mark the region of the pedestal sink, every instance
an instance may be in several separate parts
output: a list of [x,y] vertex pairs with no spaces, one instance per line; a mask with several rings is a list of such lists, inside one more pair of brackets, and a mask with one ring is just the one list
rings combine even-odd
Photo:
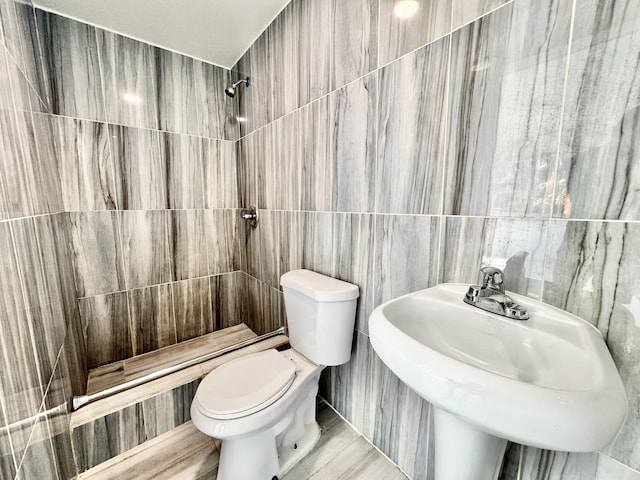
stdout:
[[462,301],[468,286],[461,284],[442,284],[394,299],[376,308],[369,318],[370,340],[378,356],[402,381],[434,406],[436,480],[487,480],[497,478],[507,440],[544,449],[574,452],[588,452],[597,450],[610,442],[619,430],[626,413],[626,397],[620,377],[599,331],[583,319],[530,298],[510,293],[510,298],[528,310],[530,317],[527,321],[517,321],[478,309]]

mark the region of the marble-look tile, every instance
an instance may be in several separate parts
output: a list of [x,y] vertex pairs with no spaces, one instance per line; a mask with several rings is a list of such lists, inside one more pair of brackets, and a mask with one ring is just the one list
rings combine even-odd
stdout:
[[[232,79],[229,71],[220,67],[196,60],[194,60],[193,65],[196,103],[198,115],[196,125],[198,129],[197,133],[202,136],[216,139],[237,140],[239,136],[239,127],[236,118],[238,97],[247,94],[241,86],[235,98],[231,98],[224,94],[224,89],[230,84]],[[252,77],[250,89],[254,88]]]
[[[334,215],[330,213],[323,213],[310,212],[302,214],[303,225],[299,234],[302,238],[302,268],[306,268],[331,277],[333,269],[333,248],[334,230],[336,225],[333,219]],[[294,265],[293,258],[290,254],[290,264]]]
[[440,256],[439,279],[438,283],[454,282],[471,284],[480,280],[480,268],[489,265],[503,269],[505,278],[505,288],[510,291],[537,298],[541,296],[541,284],[544,265],[547,236],[548,222],[519,219],[503,219],[446,217],[442,228]]
[[120,292],[83,298],[79,299],[79,305],[86,345],[88,368],[94,368],[112,362],[130,357],[132,353],[132,348],[129,317],[129,306],[126,292]]
[[246,120],[240,124],[240,135],[243,137],[265,125],[273,119],[273,102],[271,94],[271,84],[269,52],[269,43],[267,37],[267,31],[264,31],[240,59],[234,68],[232,79],[235,80],[250,77],[250,87],[246,89],[241,89],[235,100],[226,98],[227,102],[237,102],[239,116]]
[[378,62],[378,66],[382,66],[413,50],[449,33],[451,24],[451,14],[452,0],[420,0],[418,9],[414,15],[408,18],[400,18],[394,14],[395,0],[380,0],[380,22]]
[[497,8],[507,3],[512,0],[452,0],[452,22],[451,29],[454,30],[475,20]]
[[280,279],[283,274],[289,271],[303,268],[304,239],[305,225],[308,215],[302,212],[275,212],[275,224],[279,255],[275,257],[277,271],[275,281],[274,288],[279,288]]
[[50,96],[50,113],[91,120],[105,120],[103,89],[101,77],[96,36],[96,30],[93,26],[37,9],[36,14],[39,39],[44,61],[47,92]]
[[277,120],[268,126],[266,135],[272,134],[271,144],[272,150],[264,166],[264,188],[265,208],[288,210],[299,210],[301,205],[301,178],[302,174],[301,161],[300,139],[298,134],[299,130],[299,119],[297,114],[291,114]]
[[333,63],[331,85],[332,90],[340,87],[375,70],[377,65],[378,47],[378,26],[379,2],[375,0],[358,0],[346,2],[338,0],[332,0],[332,28],[333,42],[332,59]]
[[156,47],[155,51],[157,72],[156,76],[158,105],[158,124],[160,129],[166,131],[187,134],[202,134],[198,120],[202,117],[198,116],[198,109],[203,107],[197,103],[194,78],[194,60],[189,57]]
[[239,249],[241,248],[237,235],[237,229],[244,227],[250,228],[242,221],[243,225],[236,225],[240,221],[238,218],[238,211],[230,209],[216,209],[209,211],[205,211],[205,240],[207,249],[208,267],[208,274],[212,275],[234,271],[240,269]]
[[173,239],[170,233],[169,222],[170,211],[129,211],[119,212],[120,222],[121,220],[124,267],[127,288],[129,289],[169,282],[175,280],[174,276],[175,272],[173,252]]
[[195,381],[170,391],[153,397],[142,402],[142,407],[145,433],[146,439],[153,439],[173,429],[178,425],[182,425],[191,419],[190,414],[190,410],[191,402],[194,397],[199,381]]
[[299,65],[297,73],[298,79],[299,105],[303,106],[316,99],[330,92],[331,66],[332,18],[330,5],[328,1],[320,2],[313,0],[301,0],[299,10],[299,16],[297,20]]
[[96,34],[105,100],[106,120],[111,123],[144,128],[158,128],[158,100],[156,78],[157,66],[155,48],[147,44],[134,40],[100,29],[96,29]]
[[109,132],[107,124],[55,116],[43,116],[37,115],[41,122],[49,122],[53,133],[57,165],[59,171],[64,207],[66,211],[116,210],[117,206],[116,202],[117,196],[114,178],[114,169],[109,142]]
[[171,283],[127,291],[130,313],[131,338],[134,356],[176,343],[176,327]]
[[125,456],[114,458],[94,468],[79,476],[79,480],[105,480],[117,478],[123,480],[137,480],[142,477],[153,478],[159,480],[169,480],[180,478],[187,480],[202,480],[215,477],[218,465],[220,441],[207,436],[198,430],[191,422],[187,423],[149,441],[132,450]]
[[120,228],[118,214],[114,212],[74,212],[69,214],[71,235],[71,251],[76,277],[77,292],[79,297],[89,296],[122,290],[126,287],[124,270],[123,255],[120,239]]
[[79,427],[72,430],[73,447],[77,466],[80,473],[142,443],[145,439],[144,422],[142,411],[142,403],[138,403]]
[[[438,283],[437,273],[438,263],[439,242],[441,221],[437,217],[421,216],[404,216],[376,215],[375,249],[373,270],[375,281],[375,290],[374,307],[394,298],[415,291],[433,286]],[[369,332],[366,327],[364,333]]]
[[249,275],[243,275],[242,283],[240,285],[244,292],[244,299],[241,317],[243,322],[257,334],[260,335],[273,331],[283,325],[284,309],[280,291],[268,285]]
[[29,444],[25,447],[19,470],[16,477],[18,479],[42,478],[53,479],[59,479],[58,473],[56,467],[56,461],[51,438],[46,421],[38,421],[33,427]]
[[275,288],[279,287],[279,279],[278,275],[279,271],[280,247],[280,236],[279,221],[280,213],[272,210],[259,211],[259,227],[256,231],[257,242],[257,246],[259,250],[258,259],[259,262],[258,279],[263,282]]
[[545,0],[534,5],[527,2],[514,2],[453,33],[451,51],[450,111],[446,171],[444,213],[464,215],[498,215],[540,217],[548,215],[553,194],[553,172],[555,163],[571,15],[571,3],[554,0]]
[[87,357],[87,350],[79,308],[78,308],[68,327],[63,350],[66,360],[66,366],[68,370],[68,376],[71,381],[71,395],[76,396],[85,394],[87,391],[89,372]]
[[596,453],[573,453],[546,451],[524,446],[524,452],[522,466],[518,478],[524,480],[569,480],[579,478],[583,479],[602,480],[614,479],[619,480],[638,480],[640,477],[639,473],[602,454]]
[[359,286],[359,295],[356,317],[356,329],[363,332],[368,331],[368,319],[373,307],[374,290],[373,279],[374,275],[373,262],[375,247],[374,243],[376,227],[375,223],[376,217],[372,215],[341,214],[333,216],[333,263],[332,276]]
[[[36,413],[43,399],[44,391],[38,368],[38,360],[33,343],[26,306],[20,279],[18,262],[15,257],[15,251],[12,240],[9,222],[2,222],[0,227],[0,319],[3,329],[0,338],[0,352],[3,368],[0,369],[0,391],[4,422],[8,424],[30,417]],[[30,429],[12,432],[11,439],[2,439],[2,452],[5,456],[7,446],[13,443],[26,445]],[[15,468],[20,460],[17,457]]]
[[164,146],[163,152],[165,156],[167,191],[167,204],[170,209],[185,209],[206,208],[208,193],[206,176],[208,160],[208,140],[199,137],[162,133],[159,138]]
[[331,204],[332,179],[329,136],[329,97],[326,96],[311,104],[304,107],[298,111],[299,143],[300,154],[299,159],[301,166],[301,210],[330,210]]
[[172,293],[175,312],[175,326],[177,337],[177,341],[180,342],[213,332],[214,328],[210,282],[210,278],[199,278],[170,284]]
[[330,114],[332,169],[333,177],[332,210],[339,211],[372,212],[374,204],[376,149],[377,87],[377,74],[373,73],[333,93],[330,98]]
[[640,54],[640,5],[635,1],[609,2],[583,1],[575,12],[574,30],[567,83],[554,216],[581,219],[607,219],[640,220],[640,158],[637,147],[640,136],[640,69],[637,59]]
[[[238,163],[237,158],[236,143],[212,139],[208,141],[205,160],[205,173],[203,177],[205,184],[206,197],[205,199],[207,208],[236,208],[239,206],[238,185],[240,178],[242,182],[249,181],[247,177],[238,175]],[[249,203],[253,205],[256,203]]]
[[637,290],[637,273],[640,269],[640,261],[635,253],[640,243],[640,225],[634,224],[599,222],[551,221],[549,248],[545,278],[544,301],[575,314],[595,325],[603,334],[626,389],[629,412],[619,434],[602,452],[635,469],[640,470],[640,443],[638,437],[640,430],[640,416],[637,409],[640,404],[640,378],[636,346],[640,340],[640,297]]
[[119,208],[124,210],[145,209],[167,209],[167,167],[165,151],[165,143],[161,141],[161,133],[157,131],[113,125],[109,125],[109,134],[115,170],[115,179],[118,195],[117,204]]
[[[211,213],[206,210],[177,210],[168,212],[168,231],[173,259],[172,263],[173,271],[171,279],[180,280],[205,276],[209,273],[208,253],[210,249],[225,249],[227,238],[221,235],[217,243],[211,243],[212,238],[210,234],[211,226]],[[223,223],[213,222],[213,228],[216,233],[230,233],[233,239],[233,231],[229,232],[225,229]]]
[[237,159],[238,173],[238,188],[239,206],[245,208],[249,206],[264,207],[264,200],[259,201],[259,193],[263,195],[264,191],[263,184],[259,186],[258,167],[259,162],[264,162],[267,156],[266,150],[263,150],[265,145],[265,129],[260,129],[242,138],[238,143],[238,155]]
[[288,4],[279,14],[267,28],[268,70],[270,77],[272,116],[269,120],[275,120],[295,110],[299,105],[299,77],[300,57],[299,50],[300,46],[299,39],[300,32],[298,28],[302,4],[299,0]]
[[447,87],[449,39],[445,38],[398,60],[380,71],[377,149],[379,157],[376,176],[376,212],[414,213],[440,213],[444,164],[444,151],[446,131],[446,95],[433,95],[432,92],[445,92]]
[[211,294],[211,308],[213,319],[213,330],[215,331],[230,327],[241,323],[241,311],[242,307],[241,286],[241,272],[234,272],[229,274],[217,275],[209,277],[209,281]]
[[56,275],[60,286],[60,294],[67,328],[71,327],[78,314],[76,281],[71,250],[71,226],[68,212],[49,216],[51,224],[52,232],[51,241],[57,264],[57,270],[50,273]]
[[56,248],[54,242],[53,224],[50,216],[32,217],[11,222],[11,229],[16,250],[16,258],[20,274],[31,334],[40,373],[40,383],[45,386],[49,381],[66,333],[66,321]]

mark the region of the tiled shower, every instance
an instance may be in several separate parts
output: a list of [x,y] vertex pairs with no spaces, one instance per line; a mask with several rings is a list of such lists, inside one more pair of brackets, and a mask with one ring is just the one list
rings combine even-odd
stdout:
[[[1,0],[0,99],[2,109],[0,198],[1,406],[0,428],[54,407],[83,390],[88,369],[244,321],[259,334],[285,322],[278,276],[293,268],[308,268],[358,284],[361,292],[351,363],[324,372],[320,394],[413,479],[429,479],[433,474],[430,406],[402,384],[377,358],[368,340],[367,318],[374,307],[393,297],[442,282],[475,283],[482,262],[505,267],[509,289],[547,302],[586,318],[603,332],[626,387],[630,410],[620,435],[603,452],[571,454],[510,446],[502,477],[508,479],[640,479],[639,361],[640,355],[640,218],[638,141],[640,128],[640,5],[630,0],[424,0],[416,16],[403,22],[392,15],[393,0],[293,0],[230,71],[7,0]],[[2,478],[71,478],[76,474],[66,414],[52,415],[0,437]],[[238,221],[238,208],[251,205],[259,207],[260,225],[252,231]],[[252,83],[232,100],[222,93],[226,83],[249,74]]]

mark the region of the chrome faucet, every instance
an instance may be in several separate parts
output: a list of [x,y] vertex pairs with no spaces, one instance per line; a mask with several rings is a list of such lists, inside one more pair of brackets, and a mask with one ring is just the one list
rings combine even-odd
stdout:
[[518,320],[527,320],[529,316],[528,312],[521,306],[515,303],[505,294],[504,285],[504,274],[499,268],[488,266],[481,269],[483,285],[470,285],[465,295],[464,300],[466,303],[486,311]]

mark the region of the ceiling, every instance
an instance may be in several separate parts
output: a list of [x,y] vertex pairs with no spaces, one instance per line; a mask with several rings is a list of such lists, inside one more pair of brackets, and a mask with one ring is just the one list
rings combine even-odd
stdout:
[[242,55],[287,4],[289,0],[101,0],[32,0],[36,7],[46,10],[170,50],[230,69]]

